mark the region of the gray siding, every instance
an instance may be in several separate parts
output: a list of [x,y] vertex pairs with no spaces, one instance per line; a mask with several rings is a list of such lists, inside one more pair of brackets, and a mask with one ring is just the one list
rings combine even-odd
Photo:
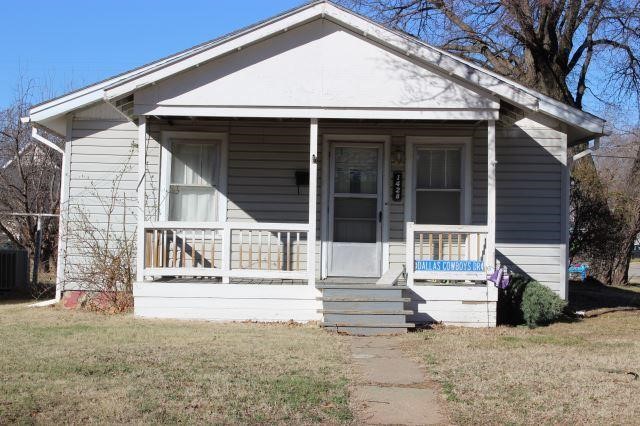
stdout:
[[557,128],[558,124],[541,120],[526,119],[511,128],[501,129],[497,132],[497,231],[496,239],[497,259],[515,271],[529,276],[545,284],[566,298],[565,254],[566,250],[564,228],[567,213],[564,208],[563,171],[566,167],[566,135]]
[[[122,232],[133,233],[136,228],[137,188],[137,128],[135,124],[126,121],[109,106],[100,105],[77,112],[71,119],[70,154],[68,218],[66,222],[65,279],[65,289],[78,289],[85,284],[72,282],[76,272],[92,259],[81,241],[95,237],[96,243],[103,243],[107,236],[106,231],[108,225],[111,231],[109,235],[120,237]],[[148,162],[151,168],[157,168],[159,157],[159,149],[151,145],[148,150]],[[149,193],[153,193],[153,176],[147,186]]]

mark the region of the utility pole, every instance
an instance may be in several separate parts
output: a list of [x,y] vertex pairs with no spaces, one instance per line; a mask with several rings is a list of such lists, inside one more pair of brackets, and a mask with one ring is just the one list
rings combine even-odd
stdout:
[[38,215],[37,218],[37,225],[35,237],[35,246],[33,267],[32,274],[32,287],[36,288],[38,281],[38,276],[40,260],[40,256],[42,235],[42,216]]

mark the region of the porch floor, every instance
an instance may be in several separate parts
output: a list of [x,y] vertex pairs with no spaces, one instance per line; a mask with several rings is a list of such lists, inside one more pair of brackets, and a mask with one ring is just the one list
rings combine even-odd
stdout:
[[[229,280],[231,284],[243,284],[266,285],[306,285],[308,281],[304,280],[282,279],[239,278],[233,278]],[[332,277],[324,280],[319,280],[315,282],[320,285],[368,285],[375,284],[378,278],[337,277],[339,278]],[[223,284],[220,278],[202,277],[164,277],[155,280],[152,282],[185,283],[219,284]]]
[[[230,284],[242,284],[265,285],[306,285],[308,281],[304,280],[282,279],[263,279],[241,278],[234,278],[230,279]],[[222,284],[222,280],[219,278],[203,277],[165,277],[154,280],[153,282],[184,283],[218,284]]]
[[[307,280],[279,279],[239,278],[234,278],[230,280],[231,284],[273,285],[307,285]],[[319,285],[343,285],[347,286],[356,285],[369,285],[376,284],[377,278],[339,277],[330,277],[326,279],[315,281]],[[151,281],[155,282],[180,283],[222,284],[221,278],[201,277],[164,277]],[[450,286],[448,287],[462,286],[466,287],[471,286],[486,286],[486,282],[482,281],[476,282],[462,282],[456,281],[452,282],[438,281],[415,281],[413,285],[420,286]],[[395,286],[405,286],[406,284],[404,279],[400,278]]]

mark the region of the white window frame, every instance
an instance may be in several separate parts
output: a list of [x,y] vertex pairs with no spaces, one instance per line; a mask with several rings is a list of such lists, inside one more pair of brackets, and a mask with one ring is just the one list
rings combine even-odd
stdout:
[[169,216],[169,194],[171,182],[172,154],[172,139],[187,139],[207,141],[219,144],[219,162],[217,182],[215,194],[215,203],[217,207],[216,216],[216,222],[226,222],[227,218],[227,189],[228,137],[226,133],[201,132],[175,131],[161,131],[161,158],[160,181],[159,218],[162,221],[167,221]]
[[460,212],[461,224],[466,225],[471,224],[472,220],[472,177],[473,173],[472,166],[472,137],[449,137],[415,136],[408,136],[406,139],[406,154],[405,173],[407,177],[406,181],[410,183],[410,187],[406,194],[405,201],[405,222],[415,222],[416,218],[416,205],[415,201],[417,189],[417,152],[420,148],[433,149],[461,149],[461,193]]

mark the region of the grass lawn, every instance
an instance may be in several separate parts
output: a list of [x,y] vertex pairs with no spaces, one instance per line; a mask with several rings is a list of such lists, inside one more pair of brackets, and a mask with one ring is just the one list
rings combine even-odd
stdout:
[[[525,327],[502,327],[479,330],[441,327],[407,335],[404,348],[423,360],[432,376],[439,382],[446,395],[454,422],[461,424],[481,423],[500,424],[637,424],[640,418],[640,379],[635,379],[628,372],[640,373],[640,311],[611,313],[570,323],[560,323],[531,330]],[[621,291],[627,291],[627,300],[635,304],[638,288],[618,288],[613,291],[611,298],[601,296],[603,306],[620,306]],[[571,290],[590,293],[582,299],[591,307],[594,288],[578,289]],[[612,288],[604,288],[607,296]]]
[[16,422],[55,423],[130,423],[172,423],[183,422],[216,423],[339,423],[352,421],[348,400],[348,357],[343,339],[310,326],[249,324],[221,324],[201,322],[139,320],[129,316],[111,316],[50,308],[31,309],[15,304],[0,304],[0,424]]

